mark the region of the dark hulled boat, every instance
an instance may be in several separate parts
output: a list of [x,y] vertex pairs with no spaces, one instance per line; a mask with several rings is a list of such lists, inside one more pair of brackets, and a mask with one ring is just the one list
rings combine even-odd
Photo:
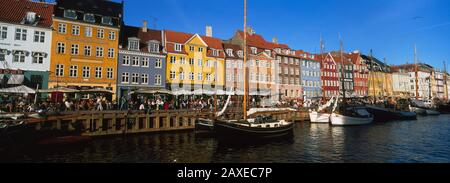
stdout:
[[417,114],[413,112],[403,111],[398,111],[386,108],[374,106],[366,106],[368,111],[372,114],[374,115],[374,120],[377,121],[381,121],[400,120],[417,120]]
[[244,140],[261,139],[278,138],[285,137],[289,136],[293,134],[294,123],[281,120],[275,120],[268,117],[258,117],[257,119],[239,120],[224,120],[218,119],[214,124],[214,129],[218,137],[228,139],[239,139]]

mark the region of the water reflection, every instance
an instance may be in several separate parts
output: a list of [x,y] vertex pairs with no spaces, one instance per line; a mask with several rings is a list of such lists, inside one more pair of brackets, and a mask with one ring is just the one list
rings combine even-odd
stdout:
[[296,124],[294,131],[294,137],[285,140],[250,142],[244,143],[240,140],[232,141],[224,141],[211,137],[203,137],[191,132],[186,132],[167,134],[163,134],[124,136],[109,138],[100,138],[84,144],[49,148],[35,147],[11,149],[6,152],[0,153],[0,162],[135,162],[154,163],[158,162],[177,163],[242,162],[290,163],[295,162],[450,162],[450,134],[450,116],[445,115],[434,117],[421,117],[416,121],[397,121],[376,123],[368,126],[346,127],[333,127],[328,125],[303,123]]

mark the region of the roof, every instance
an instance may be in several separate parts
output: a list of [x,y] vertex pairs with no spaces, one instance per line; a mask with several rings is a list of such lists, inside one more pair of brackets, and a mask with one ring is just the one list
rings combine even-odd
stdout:
[[371,56],[369,56],[361,54],[361,58],[365,60],[368,67],[370,71],[376,71],[391,72],[391,70],[390,66],[381,61],[375,57]]
[[[415,64],[402,64],[404,65],[391,66],[392,70],[392,71],[397,72],[414,72],[415,70]],[[422,63],[418,63],[418,71],[425,72],[432,72],[434,70],[433,67],[427,64]]]
[[[180,52],[175,52],[174,47],[174,43],[180,44],[184,44],[188,41],[194,36],[197,34],[191,34],[182,32],[178,32],[170,30],[164,30],[165,34],[167,43],[167,51],[170,52],[174,53],[178,53]],[[225,55],[222,50],[224,50],[222,40],[217,38],[204,36],[200,36],[203,41],[208,45],[207,56],[212,57],[218,57],[222,58],[226,56]],[[213,56],[213,51],[212,49],[218,50],[220,51],[219,56]],[[184,50],[180,53],[187,54]]]
[[[295,53],[296,56],[303,59],[307,59],[311,61],[319,61],[322,60],[317,58],[317,57],[318,56],[307,52],[306,52],[302,50],[296,50]],[[311,58],[312,55],[315,58]]]
[[223,43],[223,46],[226,52],[227,49],[232,49],[233,51],[233,55],[231,56],[227,54],[226,55],[227,58],[239,58],[237,53],[238,51],[242,51],[242,49],[241,45],[234,44],[228,43]]
[[75,10],[77,14],[77,20],[83,21],[84,17],[84,14],[89,13],[94,14],[96,23],[100,24],[102,20],[102,16],[108,16],[113,18],[113,26],[117,26],[121,25],[122,21],[123,11],[123,4],[114,2],[107,0],[56,0],[55,15],[57,17],[64,18],[64,10]]
[[[147,29],[147,32],[143,32],[142,28],[140,27],[128,26],[124,26],[123,33],[124,39],[123,39],[121,44],[124,48],[128,47],[128,39],[131,38],[138,38],[140,41],[140,50],[143,51],[148,51],[148,46],[147,42],[150,41],[154,40],[160,42],[161,45],[162,41],[162,31],[160,30]],[[162,52],[162,48],[160,46],[160,48]]]
[[343,61],[345,65],[353,65],[353,64],[352,60],[348,57],[348,54],[344,53],[341,55],[340,51],[333,51],[330,53],[333,58],[338,65],[342,63]]
[[[247,46],[260,48],[265,49],[273,49],[275,45],[272,43],[266,41],[261,35],[255,34],[251,34],[247,33]],[[244,32],[240,30],[237,31],[237,32],[239,36],[244,37]]]
[[40,17],[36,25],[36,26],[41,27],[50,28],[52,25],[52,18],[54,7],[54,5],[52,4],[41,2],[32,2],[28,0],[2,0],[0,8],[0,21],[9,23],[20,24],[23,20],[28,12],[35,12],[37,17]]

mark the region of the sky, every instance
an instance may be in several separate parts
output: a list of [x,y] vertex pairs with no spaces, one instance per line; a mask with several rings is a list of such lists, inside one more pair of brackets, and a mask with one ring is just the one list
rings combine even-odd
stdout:
[[[275,37],[282,43],[288,44],[292,49],[299,49],[314,53],[320,53],[320,37],[323,37],[326,51],[339,50],[339,34],[342,39],[345,51],[349,52],[357,50],[367,55],[372,48],[374,56],[381,60],[385,58],[388,64],[414,63],[414,45],[416,44],[419,61],[427,63],[443,70],[444,60],[450,65],[450,0],[444,0],[248,0],[248,25],[252,27],[268,41]],[[230,39],[238,29],[243,29],[243,0],[125,0],[125,23],[129,25],[141,26],[143,20],[148,20],[150,28],[165,29],[205,35],[205,25],[212,25],[214,37],[225,39]]]

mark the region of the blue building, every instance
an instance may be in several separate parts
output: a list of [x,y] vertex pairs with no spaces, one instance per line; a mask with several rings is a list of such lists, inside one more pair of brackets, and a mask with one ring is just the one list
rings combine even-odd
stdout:
[[142,90],[150,91],[155,90],[164,89],[166,84],[166,60],[165,62],[166,55],[163,46],[163,40],[164,32],[159,30],[152,30],[147,28],[147,24],[145,21],[143,27],[139,28],[139,27],[125,26],[123,27],[119,49],[117,89],[118,98],[124,96],[128,97],[128,94],[133,91]]
[[314,55],[306,54],[302,54],[302,58],[300,67],[301,69],[301,80],[303,92],[303,100],[306,101],[310,101],[314,99],[317,99],[322,97],[321,81],[321,71],[320,62],[315,60],[315,59]]

